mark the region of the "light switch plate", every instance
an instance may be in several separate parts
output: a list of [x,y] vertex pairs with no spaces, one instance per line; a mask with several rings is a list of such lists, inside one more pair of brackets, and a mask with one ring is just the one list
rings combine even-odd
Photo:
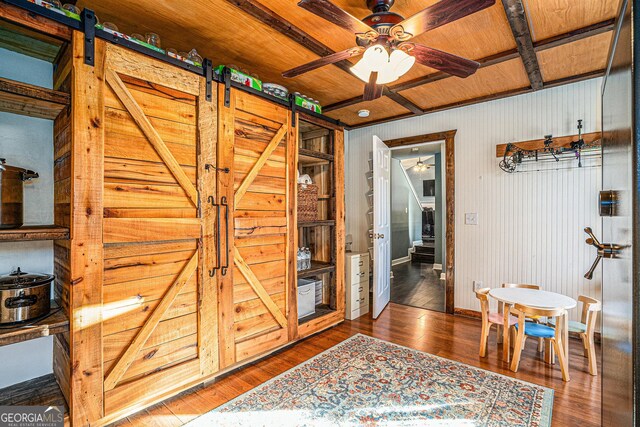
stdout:
[[465,224],[468,225],[478,225],[478,214],[476,213],[465,213]]

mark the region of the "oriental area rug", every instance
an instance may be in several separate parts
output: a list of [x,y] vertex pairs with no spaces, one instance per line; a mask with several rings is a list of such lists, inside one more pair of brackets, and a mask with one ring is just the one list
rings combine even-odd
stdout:
[[187,427],[220,426],[480,426],[511,426],[550,427],[553,401],[553,390],[367,336],[359,334],[348,339],[189,423]]

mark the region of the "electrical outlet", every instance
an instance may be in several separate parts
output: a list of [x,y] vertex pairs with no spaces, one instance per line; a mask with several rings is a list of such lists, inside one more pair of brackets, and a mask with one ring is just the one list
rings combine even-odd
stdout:
[[479,289],[482,289],[484,286],[482,281],[478,281],[474,280],[473,283],[473,290],[476,291]]

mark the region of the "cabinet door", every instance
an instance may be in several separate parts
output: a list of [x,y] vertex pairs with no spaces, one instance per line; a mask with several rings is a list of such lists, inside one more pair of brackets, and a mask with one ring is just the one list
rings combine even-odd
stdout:
[[215,143],[214,102],[206,100],[204,78],[108,43],[105,49],[103,75],[104,171],[102,189],[103,210],[102,233],[103,244],[102,359],[104,379],[104,409],[107,416],[132,406],[140,407],[216,371],[218,367],[216,341],[217,317],[216,284],[207,271],[214,257],[213,235],[215,212],[206,199],[215,195],[215,174],[205,166],[215,164]]
[[222,218],[227,220],[228,232],[223,239],[223,268],[219,269],[220,359],[221,367],[227,367],[285,344],[295,332],[295,287],[292,282],[295,274],[292,252],[296,230],[293,226],[293,199],[295,192],[295,139],[292,135],[290,120],[291,113],[284,108],[249,94],[232,90],[229,105],[224,105],[224,87],[220,88],[218,104],[219,121],[218,172],[220,187],[218,202],[222,205]]

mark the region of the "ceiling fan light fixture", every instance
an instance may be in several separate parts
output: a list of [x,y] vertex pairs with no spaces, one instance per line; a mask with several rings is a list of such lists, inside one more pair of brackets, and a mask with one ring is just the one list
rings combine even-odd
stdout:
[[423,172],[429,169],[430,166],[426,164],[419,158],[419,159],[414,167],[415,170],[419,172]]
[[398,79],[407,72],[415,64],[415,58],[398,49],[394,50],[390,55],[385,47],[381,45],[374,45],[367,48],[362,59],[351,68],[351,72],[364,82],[368,84],[372,72],[378,72],[378,77],[376,83],[381,85],[389,83]]

